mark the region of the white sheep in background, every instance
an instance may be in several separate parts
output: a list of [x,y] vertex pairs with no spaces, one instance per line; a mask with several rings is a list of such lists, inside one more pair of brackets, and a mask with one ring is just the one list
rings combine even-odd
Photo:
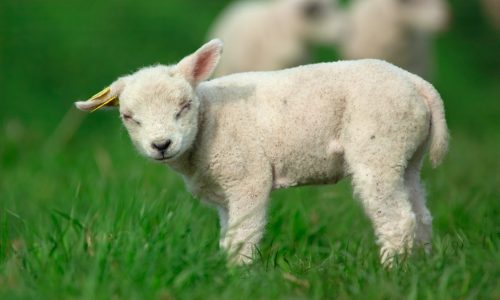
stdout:
[[119,78],[108,89],[89,100],[75,103],[80,110],[94,110],[104,105],[118,105],[121,117],[135,146],[148,158],[166,164],[182,175],[188,188],[193,195],[218,207],[221,226],[220,245],[232,255],[232,262],[242,263],[251,261],[253,247],[260,242],[266,222],[266,212],[270,192],[275,189],[311,184],[334,183],[345,177],[351,177],[354,188],[374,226],[381,253],[381,263],[390,264],[394,255],[409,252],[416,246],[430,247],[431,216],[425,204],[425,197],[419,174],[424,154],[429,146],[431,161],[435,167],[442,159],[447,149],[448,135],[442,100],[432,85],[420,78],[388,63],[374,59],[308,65],[280,71],[240,73],[206,81],[216,67],[222,51],[222,42],[213,40],[172,66],[158,65],[141,69],[133,74]]
[[431,41],[434,34],[445,29],[449,20],[449,8],[446,0],[354,0],[345,13],[344,20],[340,23],[343,27],[343,33],[340,39],[340,51],[343,58],[348,59],[375,58],[385,60],[409,71],[425,77],[429,76],[432,68]]
[[500,31],[500,0],[482,0],[481,2],[484,13],[493,27],[497,30]]
[[330,0],[274,0],[272,1],[238,1],[229,6],[214,23],[209,35],[222,39],[226,46],[226,50],[215,72],[217,77],[234,73],[249,71],[263,71],[276,70],[288,67],[300,65],[308,60],[308,46],[312,42],[331,44],[335,41],[335,30],[338,26],[329,25],[335,21],[336,1]]

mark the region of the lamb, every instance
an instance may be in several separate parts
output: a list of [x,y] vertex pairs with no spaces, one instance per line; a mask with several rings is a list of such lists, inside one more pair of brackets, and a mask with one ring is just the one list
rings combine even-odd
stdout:
[[351,177],[355,192],[374,226],[382,264],[390,266],[395,255],[410,253],[417,246],[430,250],[431,220],[419,174],[424,154],[429,149],[430,160],[435,167],[439,164],[447,151],[448,133],[442,100],[433,86],[419,77],[383,61],[373,59],[314,64],[279,71],[239,73],[207,81],[216,67],[222,52],[221,40],[212,40],[174,66],[157,65],[143,68],[132,74],[118,78],[109,88],[88,100],[74,103],[80,110],[91,111],[106,106],[118,106],[121,118],[135,146],[146,157],[169,166],[182,175],[188,190],[196,197],[216,206],[220,219],[220,246],[228,252],[231,263],[247,263],[252,261],[252,251],[261,239],[266,222],[266,213],[270,191],[277,189],[312,184],[335,183],[345,177]]
[[332,24],[335,20],[335,13],[337,9],[336,3],[331,0],[275,0],[271,1],[238,1],[228,7],[214,23],[208,36],[221,38],[227,47],[226,52],[215,72],[216,77],[240,72],[277,70],[287,67],[300,65],[308,60],[308,43],[318,43],[331,44],[336,40],[335,31]]
[[344,20],[338,23],[344,28],[336,29],[341,32],[338,42],[341,55],[344,59],[376,58],[385,60],[416,74],[426,77],[430,77],[432,66],[431,41],[433,35],[445,29],[449,20],[449,8],[446,0],[356,0],[344,13]]

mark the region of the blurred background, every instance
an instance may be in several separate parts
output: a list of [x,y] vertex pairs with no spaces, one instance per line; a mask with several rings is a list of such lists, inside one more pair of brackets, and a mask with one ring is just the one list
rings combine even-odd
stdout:
[[[216,19],[231,1],[149,1],[143,4],[132,1],[106,1],[95,3],[84,1],[13,1],[5,0],[0,5],[0,53],[1,87],[2,91],[0,115],[3,131],[10,126],[19,126],[39,137],[52,134],[75,99],[85,99],[122,74],[131,72],[142,66],[157,63],[174,63],[206,41]],[[455,0],[450,2],[450,19],[446,31],[433,35],[431,50],[433,58],[433,74],[431,80],[442,94],[447,108],[447,117],[452,130],[464,130],[481,135],[484,130],[495,132],[498,124],[500,77],[500,51],[499,32],[486,17],[486,13],[491,10],[482,6],[480,1]],[[310,51],[306,62],[332,61],[340,58],[338,47],[308,43]],[[113,124],[107,114],[93,114],[92,120],[79,129],[82,139],[89,138],[84,134],[95,132],[96,127]],[[250,28],[259,25],[249,23],[244,26]],[[39,147],[44,144],[41,140],[34,143]],[[480,123],[489,125],[475,128]],[[231,53],[231,49],[226,46],[226,52]]]
[[[299,8],[297,16],[288,7],[277,10],[288,14],[267,15],[274,3],[259,3],[249,16],[230,18],[237,10],[230,0],[72,1],[46,0],[1,0],[0,5],[0,238],[1,289],[4,276],[10,278],[14,287],[29,286],[31,281],[22,279],[25,270],[58,274],[75,260],[76,270],[85,269],[86,256],[93,248],[91,241],[103,232],[114,232],[123,227],[135,233],[137,223],[145,232],[137,235],[149,239],[157,226],[170,211],[180,219],[179,211],[185,212],[184,225],[188,228],[190,214],[198,216],[199,227],[208,229],[193,237],[193,243],[206,239],[209,251],[216,252],[217,220],[215,212],[193,201],[182,204],[170,200],[192,199],[184,190],[181,181],[172,171],[146,161],[136,154],[116,113],[101,111],[87,115],[74,110],[72,102],[90,97],[121,75],[154,63],[173,64],[196,49],[212,36],[227,35],[224,56],[235,57],[245,52],[266,57],[276,56],[278,61],[264,62],[257,67],[258,58],[248,57],[249,64],[230,63],[219,75],[255,68],[269,69],[362,56],[362,50],[369,50],[367,56],[376,55],[408,68],[427,66],[422,75],[434,84],[442,95],[452,138],[449,157],[441,168],[431,172],[426,164],[424,176],[428,182],[430,204],[437,236],[460,232],[458,240],[468,239],[478,241],[484,236],[492,236],[498,246],[500,122],[500,31],[498,19],[498,0],[458,0],[442,1],[446,8],[432,29],[412,19],[412,7],[432,0],[364,0],[359,3],[387,3],[376,7],[373,14],[352,1],[320,1],[326,9],[297,0],[288,1]],[[273,205],[274,216],[269,226],[271,235],[286,232],[282,240],[266,237],[267,244],[280,245],[292,253],[297,253],[330,236],[363,240],[366,233],[369,247],[373,244],[370,228],[360,208],[353,204],[347,182],[335,188],[300,189],[272,194],[274,198],[297,200]],[[182,257],[198,258],[196,251],[181,247],[191,240],[180,234],[178,246],[185,254],[165,262],[174,270],[185,270]],[[334,230],[316,224],[323,218],[339,220],[340,225]],[[82,252],[74,253],[57,243],[67,237],[66,246],[83,242]],[[14,254],[24,252],[25,268],[9,264]],[[68,221],[76,227],[74,237],[58,228]],[[166,281],[186,285],[191,273],[178,280],[176,272]],[[354,12],[357,8],[369,17],[360,18],[373,23],[359,25]],[[322,203],[331,198],[346,198],[334,209]],[[322,200],[305,209],[299,200],[310,197]],[[78,285],[78,275],[66,277],[65,285]],[[43,257],[63,257],[46,262],[56,264],[53,270],[48,268]],[[362,226],[365,233],[351,234],[352,226]],[[395,35],[394,46],[380,43]],[[137,266],[127,259],[130,269],[144,267],[144,260]],[[430,20],[435,13],[432,9],[421,13]],[[119,268],[111,268],[111,277],[120,273]],[[415,63],[409,52],[424,60]],[[294,217],[291,225],[287,223],[289,210]],[[122,279],[131,286],[139,281],[130,279]],[[374,263],[376,259],[376,248],[370,248]],[[235,34],[224,29],[243,28]],[[412,30],[404,21],[416,26],[419,30]],[[92,280],[89,290],[99,285]],[[148,282],[149,286],[158,287],[158,282]],[[155,216],[144,222],[143,215]],[[276,0],[284,7],[287,0]],[[237,20],[248,20],[242,26]],[[311,233],[310,228],[320,228]]]

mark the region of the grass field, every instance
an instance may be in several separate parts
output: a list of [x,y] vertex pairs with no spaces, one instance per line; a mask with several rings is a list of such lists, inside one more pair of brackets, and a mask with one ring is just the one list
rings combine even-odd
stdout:
[[[429,205],[434,217],[434,252],[429,256],[419,254],[389,271],[380,266],[371,226],[357,201],[353,200],[348,179],[335,186],[297,188],[273,193],[267,231],[255,264],[246,267],[227,268],[224,254],[218,250],[218,226],[216,212],[190,196],[185,190],[179,177],[165,167],[148,162],[136,154],[115,113],[98,112],[85,118],[70,108],[74,100],[88,97],[119,75],[154,62],[172,63],[202,44],[207,26],[226,1],[116,1],[102,2],[22,1],[6,0],[0,4],[0,293],[0,299],[310,299],[500,299],[500,55],[500,37],[482,20],[476,1],[453,1],[455,20],[452,29],[437,40],[437,66],[434,82],[444,98],[452,137],[450,152],[442,167],[432,171],[427,162],[422,174],[428,190]],[[317,49],[318,60],[334,58],[327,49]]]

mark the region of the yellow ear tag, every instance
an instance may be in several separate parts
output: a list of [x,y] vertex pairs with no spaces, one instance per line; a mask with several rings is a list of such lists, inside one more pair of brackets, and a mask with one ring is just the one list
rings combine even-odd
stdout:
[[[111,104],[109,105],[117,106],[119,102],[119,100],[117,96],[114,96],[106,100],[91,111],[92,112],[93,112],[101,108],[106,105]],[[110,88],[108,87],[107,87],[101,91],[90,98],[89,101],[97,100],[99,98],[103,96],[104,96],[110,92]]]
[[94,100],[101,97],[102,96],[107,95],[105,94],[109,93],[110,89],[111,88],[107,87],[105,88],[101,91],[91,97],[89,100]]
[[108,99],[104,102],[99,105],[90,112],[93,112],[99,109],[108,104],[109,104],[113,106],[117,106],[118,104],[118,97],[116,96],[114,96]]

